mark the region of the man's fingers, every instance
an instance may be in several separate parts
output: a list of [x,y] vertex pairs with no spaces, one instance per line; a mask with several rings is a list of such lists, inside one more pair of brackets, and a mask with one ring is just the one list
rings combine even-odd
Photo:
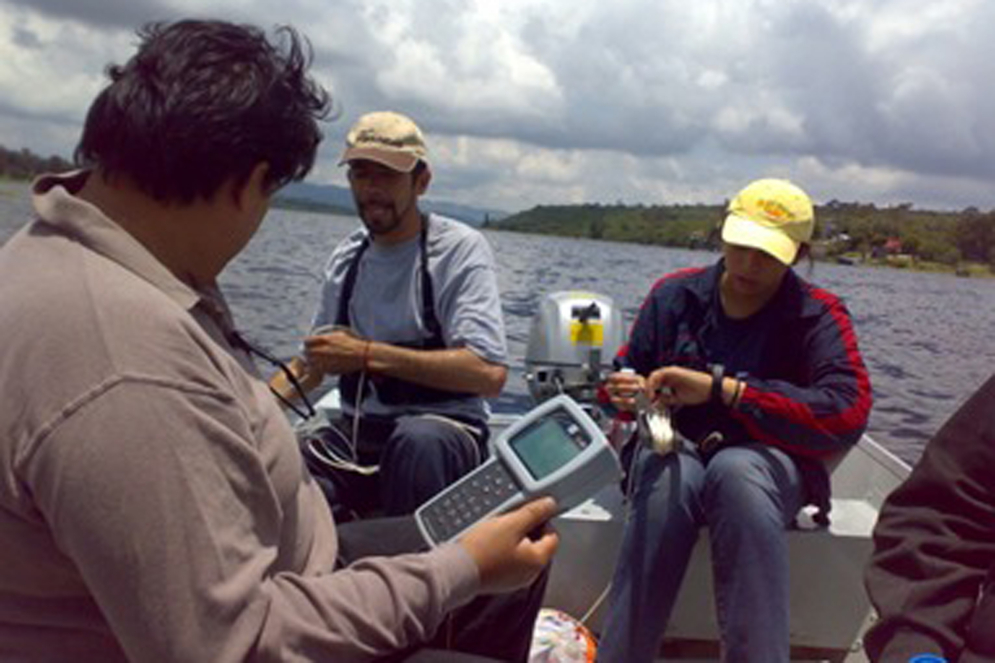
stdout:
[[523,535],[528,532],[542,525],[556,514],[556,503],[554,499],[550,497],[543,497],[528,503],[516,510],[508,514],[507,517],[511,518]]
[[550,527],[546,529],[538,539],[530,542],[531,549],[544,563],[550,559],[555,553],[559,544],[559,536],[555,529]]

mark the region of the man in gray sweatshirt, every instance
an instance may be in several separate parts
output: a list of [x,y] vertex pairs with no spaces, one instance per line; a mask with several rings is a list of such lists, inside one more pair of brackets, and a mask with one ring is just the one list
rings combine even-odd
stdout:
[[109,69],[111,82],[92,103],[77,153],[82,171],[39,178],[32,191],[37,218],[0,249],[0,593],[0,658],[24,661],[371,661],[416,647],[433,636],[449,613],[480,595],[529,586],[548,563],[557,545],[556,535],[527,536],[551,516],[554,504],[546,499],[480,525],[459,541],[421,554],[368,558],[336,570],[337,532],[325,501],[303,467],[293,432],[242,342],[216,282],[220,272],[253,236],[276,189],[305,176],[312,164],[329,98],[307,73],[309,56],[291,29],[272,43],[258,29],[213,21],[182,21],[143,29],[138,51],[125,65]]

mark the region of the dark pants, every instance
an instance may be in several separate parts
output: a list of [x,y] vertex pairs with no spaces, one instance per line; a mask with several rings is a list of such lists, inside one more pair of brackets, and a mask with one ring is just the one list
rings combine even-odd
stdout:
[[[361,418],[355,448],[352,443],[353,429],[351,420],[342,420],[313,432],[317,439],[302,439],[304,455],[312,475],[316,478],[331,506],[338,523],[375,515],[395,516],[411,514],[424,502],[481,463],[485,455],[485,429],[463,426],[453,420],[431,416],[403,416],[396,419]],[[379,465],[379,471],[370,475],[331,466],[308,446],[321,442],[330,453],[338,457],[350,458],[364,466]]]
[[[383,663],[470,663],[492,661],[525,662],[528,658],[534,624],[542,603],[548,576],[548,569],[528,587],[505,594],[479,597],[468,604],[453,611],[430,642],[417,648],[383,659]],[[425,550],[427,546],[411,516],[357,521],[344,524],[338,529],[340,544],[338,563],[343,566],[362,557],[394,555]]]

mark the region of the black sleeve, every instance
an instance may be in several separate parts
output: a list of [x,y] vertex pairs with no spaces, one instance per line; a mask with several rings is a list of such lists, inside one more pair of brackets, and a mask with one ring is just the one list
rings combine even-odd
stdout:
[[869,375],[858,346],[849,312],[840,300],[829,296],[824,313],[805,332],[804,349],[801,359],[811,380],[806,384],[797,384],[781,379],[763,379],[753,376],[745,376],[746,386],[737,409],[732,412],[755,439],[773,444],[799,456],[815,458],[824,458],[849,448],[858,442],[866,427],[872,403],[872,396]]
[[887,498],[874,531],[874,553],[865,574],[866,588],[881,618],[865,636],[865,647],[872,661],[906,661],[911,654],[942,651],[949,661],[957,660],[964,646],[968,627],[981,588],[995,561],[995,377],[989,379],[948,421],[928,444],[925,452],[907,480]]
[[640,375],[647,375],[658,367],[656,363],[656,356],[659,352],[661,342],[659,338],[662,320],[658,305],[656,292],[651,291],[643,303],[632,327],[628,341],[621,350],[616,360],[616,368],[630,367],[635,369]]

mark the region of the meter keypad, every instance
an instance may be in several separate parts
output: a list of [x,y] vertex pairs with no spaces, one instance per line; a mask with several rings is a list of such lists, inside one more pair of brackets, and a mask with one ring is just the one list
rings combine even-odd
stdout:
[[510,472],[499,462],[492,462],[480,468],[457,485],[452,486],[427,505],[421,515],[435,541],[442,542],[450,539],[475,522],[495,510],[519,491],[519,487]]

